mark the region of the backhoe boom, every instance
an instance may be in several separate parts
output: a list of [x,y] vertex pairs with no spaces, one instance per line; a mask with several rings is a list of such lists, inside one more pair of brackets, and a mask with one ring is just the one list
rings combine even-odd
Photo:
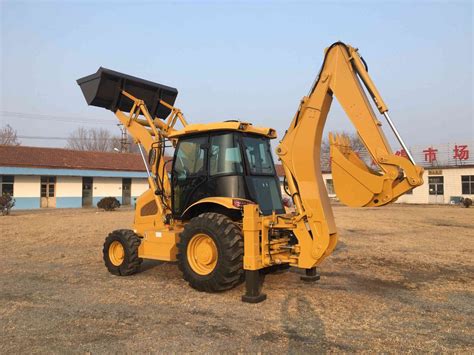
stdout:
[[[329,200],[322,177],[320,162],[320,151],[322,135],[327,116],[334,95],[355,127],[359,136],[379,171],[374,171],[353,151],[347,138],[339,135],[330,135],[330,153],[333,181],[337,197],[347,205],[355,207],[381,206],[392,202],[406,192],[423,183],[422,177],[423,169],[404,157],[395,156],[382,130],[382,124],[376,117],[368,98],[361,84],[361,81],[369,93],[380,113],[387,114],[388,108],[368,74],[366,66],[356,49],[338,41],[327,49],[321,71],[308,96],[304,97],[288,130],[277,149],[277,154],[283,165],[289,190],[295,204],[297,212],[307,227],[294,230],[299,242],[312,243],[310,259],[317,264],[334,249],[337,239],[337,233]],[[300,266],[307,263],[301,260],[301,254],[299,262]],[[409,151],[401,140],[405,151]]]

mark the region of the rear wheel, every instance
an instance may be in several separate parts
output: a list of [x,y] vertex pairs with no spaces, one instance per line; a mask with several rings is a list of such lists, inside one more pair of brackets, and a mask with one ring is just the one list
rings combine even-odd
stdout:
[[104,262],[109,272],[115,275],[122,276],[132,275],[139,271],[140,266],[142,259],[138,257],[138,248],[140,244],[140,238],[132,231],[123,229],[121,230],[116,230],[109,234],[104,243],[103,252],[103,256]]
[[230,289],[243,282],[244,277],[243,262],[243,239],[241,229],[226,216],[216,213],[204,213],[192,219],[185,226],[183,231],[180,235],[180,241],[178,245],[178,264],[185,280],[194,288],[200,291],[217,292]]

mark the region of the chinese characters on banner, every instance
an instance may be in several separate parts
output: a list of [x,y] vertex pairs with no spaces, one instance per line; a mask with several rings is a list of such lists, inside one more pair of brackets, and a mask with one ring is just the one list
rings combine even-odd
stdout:
[[437,161],[437,156],[436,156],[438,151],[437,149],[433,149],[432,147],[427,148],[429,149],[423,150],[424,156],[424,161],[430,163],[434,163],[432,162]]
[[470,151],[470,147],[474,147],[474,142],[464,142],[462,143],[449,144],[425,147],[421,150],[415,151],[416,161],[423,166],[431,167],[436,166],[440,167],[447,166],[461,166],[474,164],[474,161],[471,156]]
[[[469,151],[474,148],[474,141],[463,141],[450,144],[441,144],[425,146],[413,146],[409,148],[411,153],[417,164],[427,168],[440,167],[449,167],[474,165],[474,155]],[[376,169],[378,166],[367,151],[361,151],[356,154],[370,167]],[[408,153],[403,149],[398,149],[394,154],[408,159]],[[330,170],[330,159],[327,159],[325,164],[326,170]]]
[[396,156],[400,156],[406,158],[408,158],[408,156],[405,150],[403,149],[396,151],[395,154]]
[[469,158],[469,152],[468,145],[455,145],[453,158],[461,161],[464,160],[468,160]]

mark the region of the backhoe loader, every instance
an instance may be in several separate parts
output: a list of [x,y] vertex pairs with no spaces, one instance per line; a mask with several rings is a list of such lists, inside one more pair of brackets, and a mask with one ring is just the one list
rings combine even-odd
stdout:
[[[88,104],[111,110],[138,144],[148,177],[149,189],[136,200],[133,230],[117,230],[110,233],[105,240],[103,254],[105,265],[112,274],[124,276],[138,273],[143,258],[177,262],[185,280],[196,290],[208,292],[225,291],[245,282],[243,301],[254,304],[267,298],[261,290],[265,272],[273,268],[296,267],[304,270],[303,281],[314,281],[319,278],[316,267],[335,250],[338,238],[332,210],[321,172],[320,151],[323,130],[332,99],[336,97],[356,129],[377,169],[372,169],[352,150],[348,138],[330,134],[330,156],[334,187],[340,201],[352,207],[379,207],[394,201],[403,194],[422,184],[423,169],[417,165],[389,116],[387,107],[370,77],[365,62],[356,48],[337,41],[326,49],[321,70],[307,96],[303,97],[286,133],[275,150],[284,171],[284,185],[294,204],[295,212],[286,212],[282,202],[282,195],[269,142],[277,136],[273,128],[257,127],[248,122],[232,121],[190,124],[174,103],[178,93],[177,89],[102,68],[95,73],[77,80]],[[369,98],[385,118],[408,157],[402,157],[394,154],[382,130],[382,124],[376,117]],[[173,160],[167,159],[166,148],[174,148]]]

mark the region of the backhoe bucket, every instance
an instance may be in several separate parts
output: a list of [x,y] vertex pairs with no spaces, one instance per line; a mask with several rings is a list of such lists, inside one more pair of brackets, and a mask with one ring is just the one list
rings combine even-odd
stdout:
[[170,114],[171,110],[160,104],[160,100],[162,100],[172,106],[173,106],[178,93],[177,89],[121,73],[100,67],[96,73],[76,80],[79,86],[80,86],[87,103],[93,106],[102,107],[115,112],[119,110],[128,112],[132,109],[133,103],[130,99],[123,95],[121,91],[125,91],[137,98],[144,101],[150,114],[154,117],[164,119]]
[[350,207],[361,207],[369,205],[376,199],[375,205],[380,201],[377,201],[378,195],[382,192],[385,179],[382,175],[378,175],[367,166],[352,149],[348,137],[335,135],[330,134],[330,145],[331,167],[334,188],[337,195],[341,202]]

